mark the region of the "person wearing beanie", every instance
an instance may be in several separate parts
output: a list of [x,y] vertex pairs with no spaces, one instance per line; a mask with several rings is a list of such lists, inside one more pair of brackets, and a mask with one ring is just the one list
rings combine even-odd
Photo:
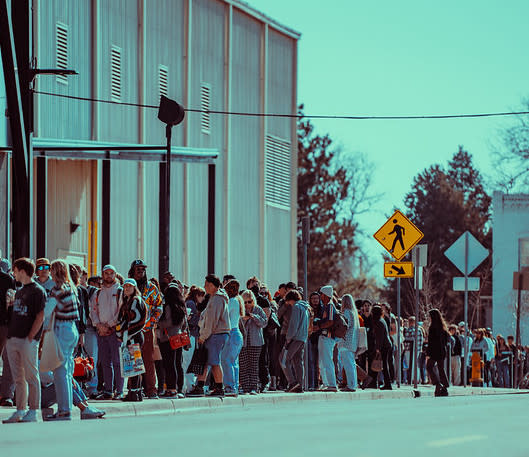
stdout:
[[333,334],[332,328],[336,311],[332,301],[333,293],[333,288],[330,284],[320,288],[320,295],[322,303],[322,317],[317,328],[322,331],[318,343],[319,363],[322,380],[322,385],[320,390],[328,392],[337,392],[337,386],[335,370],[333,359],[334,348],[336,344],[336,340]]

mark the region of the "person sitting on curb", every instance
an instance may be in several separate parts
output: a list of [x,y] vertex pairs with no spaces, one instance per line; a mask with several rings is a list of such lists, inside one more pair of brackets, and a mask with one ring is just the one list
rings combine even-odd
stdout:
[[287,391],[293,393],[303,393],[303,383],[305,376],[304,358],[305,346],[308,337],[310,313],[309,310],[309,304],[303,300],[299,292],[291,289],[285,296],[285,305],[292,307],[292,309],[286,339],[285,351],[286,350],[285,364],[283,367],[284,372],[289,384]]
[[228,305],[229,298],[224,290],[220,288],[221,284],[220,280],[215,274],[209,274],[205,279],[205,289],[210,298],[209,299],[206,308],[202,311],[199,323],[200,331],[199,340],[199,344],[204,344],[208,351],[207,362],[202,375],[198,376],[197,385],[187,395],[191,397],[197,397],[204,396],[204,384],[210,367],[214,378],[215,386],[210,395],[224,397],[223,373],[220,361],[220,355],[228,339],[231,329]]

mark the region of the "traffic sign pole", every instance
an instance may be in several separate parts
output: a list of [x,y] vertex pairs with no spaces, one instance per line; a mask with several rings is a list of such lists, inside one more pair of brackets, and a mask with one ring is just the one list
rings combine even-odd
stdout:
[[467,371],[468,345],[468,282],[468,270],[469,236],[468,230],[465,234],[465,246],[464,275],[465,281],[464,304],[464,310],[465,332],[464,360],[464,368],[463,373],[464,387],[467,388]]
[[397,387],[400,388],[401,378],[401,342],[400,338],[401,326],[401,279],[397,277],[397,338]]
[[415,314],[416,317],[415,322],[415,332],[414,355],[414,388],[417,389],[418,381],[418,376],[419,372],[418,367],[418,356],[419,350],[418,343],[419,321],[419,268],[416,268],[415,283],[415,301],[416,299]]

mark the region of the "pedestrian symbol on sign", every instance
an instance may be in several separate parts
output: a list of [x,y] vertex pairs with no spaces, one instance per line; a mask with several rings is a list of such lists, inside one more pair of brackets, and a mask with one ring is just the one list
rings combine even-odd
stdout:
[[395,238],[394,238],[392,246],[389,253],[393,253],[397,242],[397,240],[400,244],[401,248],[403,251],[405,250],[403,240],[403,236],[405,233],[405,228],[398,224],[398,220],[397,219],[393,219],[393,224],[395,224],[392,231],[387,235],[390,235],[394,233],[395,233]]

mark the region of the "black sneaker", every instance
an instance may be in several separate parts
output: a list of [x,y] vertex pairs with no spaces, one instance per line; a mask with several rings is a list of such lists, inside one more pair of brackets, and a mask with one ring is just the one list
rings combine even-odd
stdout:
[[218,388],[214,388],[210,393],[209,396],[218,397],[224,397],[225,395],[225,391],[223,387],[216,387]]
[[186,397],[203,397],[205,396],[204,392],[204,388],[201,386],[196,385],[193,388],[190,392],[186,394]]

